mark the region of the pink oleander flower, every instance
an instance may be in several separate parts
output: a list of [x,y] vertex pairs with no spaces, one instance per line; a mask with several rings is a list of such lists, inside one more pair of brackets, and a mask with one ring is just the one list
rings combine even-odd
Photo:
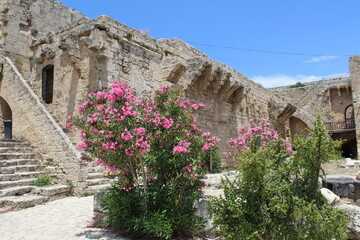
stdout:
[[154,92],[165,93],[169,93],[170,92],[167,86],[163,86],[161,87],[157,90]]
[[176,153],[189,153],[190,151],[186,149],[188,148],[180,146],[175,146],[173,150],[174,155]]
[[190,115],[189,119],[193,122],[196,123],[197,121],[197,120],[194,114]]
[[114,136],[114,134],[112,132],[110,132],[104,137],[109,138],[115,137]]
[[144,135],[146,132],[145,128],[141,127],[134,129],[135,133],[135,135]]
[[209,143],[205,143],[205,144],[202,148],[202,150],[208,150],[213,146]]
[[102,135],[106,132],[104,130],[100,130],[98,133],[100,135]]
[[187,148],[192,144],[186,141],[187,140],[183,140],[179,142],[178,145],[173,148],[173,152],[174,154],[179,153],[188,153],[190,152]]
[[166,129],[167,129],[171,128],[173,123],[173,119],[172,118],[168,118],[164,117],[161,119],[161,125]]
[[125,149],[125,154],[128,156],[134,156],[135,154],[133,149],[132,148],[129,148]]
[[126,141],[128,141],[132,139],[133,137],[133,135],[129,132],[127,128],[125,128],[124,131],[125,132],[121,134],[120,138]]
[[89,117],[87,120],[88,123],[92,124],[96,122],[97,122],[97,118],[96,117],[92,118]]
[[206,106],[206,105],[202,103],[198,103],[198,106],[202,108],[205,108]]
[[191,107],[192,108],[195,110],[198,110],[199,109],[199,105],[197,104],[192,104]]
[[81,150],[86,150],[88,147],[86,143],[86,140],[81,141],[77,146],[76,149]]
[[73,124],[74,123],[69,122],[67,123],[66,124],[66,128],[70,129],[71,131]]

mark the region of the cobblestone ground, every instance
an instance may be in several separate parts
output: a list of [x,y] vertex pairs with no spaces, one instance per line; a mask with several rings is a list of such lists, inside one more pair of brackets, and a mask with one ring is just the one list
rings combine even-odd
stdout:
[[69,197],[22,210],[9,212],[0,214],[0,239],[3,240],[78,240],[88,239],[111,240],[126,240],[107,230],[99,228],[91,228],[93,207],[93,196],[87,197]]

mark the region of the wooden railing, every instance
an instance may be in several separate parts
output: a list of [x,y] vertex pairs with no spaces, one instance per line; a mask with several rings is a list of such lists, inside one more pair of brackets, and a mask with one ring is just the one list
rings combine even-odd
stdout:
[[355,128],[355,119],[346,119],[348,120],[337,122],[326,122],[325,125],[327,129],[327,130],[331,131],[332,130],[340,130],[351,129]]

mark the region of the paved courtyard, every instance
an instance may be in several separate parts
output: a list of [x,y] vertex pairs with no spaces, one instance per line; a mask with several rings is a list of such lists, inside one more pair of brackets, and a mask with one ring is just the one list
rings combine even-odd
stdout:
[[110,240],[125,240],[125,238],[118,237],[115,233],[99,228],[88,227],[92,225],[93,200],[93,196],[89,196],[87,197],[69,197],[22,210],[9,212],[0,214],[0,240],[75,240],[89,239]]

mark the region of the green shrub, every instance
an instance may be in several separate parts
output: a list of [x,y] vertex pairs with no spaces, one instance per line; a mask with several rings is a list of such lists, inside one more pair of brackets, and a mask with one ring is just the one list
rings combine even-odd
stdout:
[[50,176],[46,175],[40,175],[35,179],[37,180],[34,180],[30,183],[33,185],[40,187],[52,185],[52,180]]
[[293,88],[304,87],[307,85],[305,84],[300,82],[296,82],[298,83],[289,86],[289,88]]
[[[343,212],[327,205],[319,192],[318,179],[321,174],[321,164],[331,157],[335,152],[338,143],[331,140],[319,118],[315,124],[314,129],[310,129],[310,139],[304,139],[298,138],[294,141],[297,151],[289,158],[289,150],[284,141],[276,138],[277,134],[263,126],[254,126],[250,129],[243,129],[243,137],[231,140],[237,150],[234,156],[238,163],[239,176],[232,182],[224,178],[224,196],[212,199],[209,210],[213,217],[215,227],[219,227],[222,235],[231,240],[258,239],[271,240],[275,239],[314,240],[347,239],[346,231],[348,220]],[[265,139],[272,134],[273,138]],[[244,143],[248,144],[249,148]]]

